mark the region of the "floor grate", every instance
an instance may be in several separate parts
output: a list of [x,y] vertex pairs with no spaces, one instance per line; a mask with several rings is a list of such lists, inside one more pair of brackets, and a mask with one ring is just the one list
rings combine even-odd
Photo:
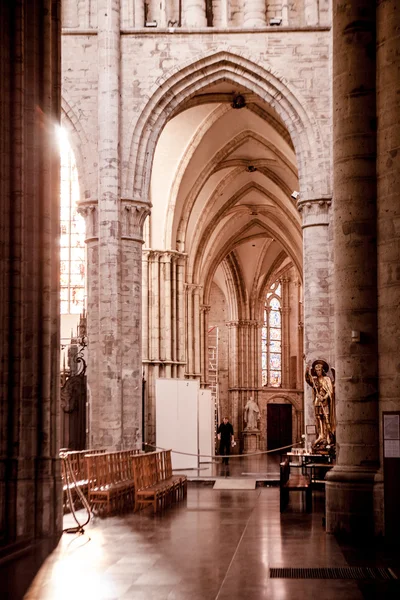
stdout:
[[364,580],[397,580],[396,576],[389,568],[367,567],[340,567],[336,568],[270,568],[270,578],[300,579],[341,579]]

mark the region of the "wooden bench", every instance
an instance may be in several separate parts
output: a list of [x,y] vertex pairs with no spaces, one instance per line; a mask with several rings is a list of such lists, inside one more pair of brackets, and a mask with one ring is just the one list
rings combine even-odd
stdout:
[[286,457],[283,462],[280,463],[280,512],[283,512],[287,506],[289,499],[289,491],[296,491],[305,492],[306,504],[306,508],[307,512],[312,512],[312,490],[309,476],[301,474],[302,473],[296,474],[290,473],[290,467],[289,458]]
[[76,451],[60,451],[60,457],[62,461],[61,469],[63,489],[63,498],[64,510],[67,510],[68,503],[68,492],[70,491],[72,495],[72,500],[80,502],[80,499],[78,493],[78,488],[86,497],[88,492],[88,480],[87,467],[85,459],[85,454],[100,453],[105,453],[104,449],[93,450],[87,449],[88,450]]
[[140,453],[140,450],[133,449],[124,451],[108,452],[101,454],[87,454],[85,457],[87,467],[88,479],[88,499],[91,509],[96,511],[103,516],[133,508],[135,499],[134,490],[134,481],[132,469],[132,457]]
[[152,505],[154,513],[185,497],[187,489],[187,479],[185,475],[173,475],[172,471],[171,454],[171,450],[164,450],[139,455],[132,457],[132,461],[135,493],[135,512],[148,505]]

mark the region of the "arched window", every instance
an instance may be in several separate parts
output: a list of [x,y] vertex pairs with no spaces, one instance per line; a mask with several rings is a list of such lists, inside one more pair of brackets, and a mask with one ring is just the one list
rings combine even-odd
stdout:
[[282,383],[282,326],[281,303],[281,285],[279,281],[275,281],[271,286],[266,295],[264,307],[264,321],[262,329],[261,341],[262,347],[261,351],[262,359],[262,386],[280,387]]
[[61,177],[60,202],[61,206],[60,223],[60,297],[61,303],[60,310],[61,314],[81,314],[84,307],[85,285],[85,221],[77,212],[77,202],[79,198],[79,188],[77,170],[74,155],[64,130],[60,129],[59,133],[61,162]]

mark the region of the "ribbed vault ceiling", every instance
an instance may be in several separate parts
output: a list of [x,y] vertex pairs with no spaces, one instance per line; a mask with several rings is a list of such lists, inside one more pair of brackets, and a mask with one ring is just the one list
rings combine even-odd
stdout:
[[[207,302],[212,282],[216,283],[227,297],[227,265],[235,263],[246,298],[256,298],[266,281],[285,265],[293,264],[301,275],[302,255],[302,241],[300,217],[290,193],[299,188],[295,152],[287,130],[277,114],[266,104],[254,95],[227,83],[221,83],[193,97],[185,106],[180,106],[165,127],[158,141],[153,164],[151,187],[152,216],[150,230],[152,248],[179,250],[189,255],[187,281],[203,285],[205,294],[203,300]],[[245,97],[245,108],[236,109],[232,107],[232,98],[239,93]]]

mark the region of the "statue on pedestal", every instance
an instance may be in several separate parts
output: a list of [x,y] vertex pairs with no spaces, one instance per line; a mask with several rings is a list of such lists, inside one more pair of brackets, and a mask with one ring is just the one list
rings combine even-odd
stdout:
[[[319,358],[313,362],[311,369],[307,366],[305,376],[305,381],[313,388],[314,410],[315,420],[317,432],[317,438],[312,446],[313,451],[317,452],[334,451],[336,423],[335,418],[335,406],[334,369],[330,369],[327,362]],[[328,376],[329,369],[334,377]]]
[[251,396],[244,407],[244,420],[246,424],[245,431],[252,430],[258,430],[257,422],[260,418],[260,412],[259,408],[257,404]]

